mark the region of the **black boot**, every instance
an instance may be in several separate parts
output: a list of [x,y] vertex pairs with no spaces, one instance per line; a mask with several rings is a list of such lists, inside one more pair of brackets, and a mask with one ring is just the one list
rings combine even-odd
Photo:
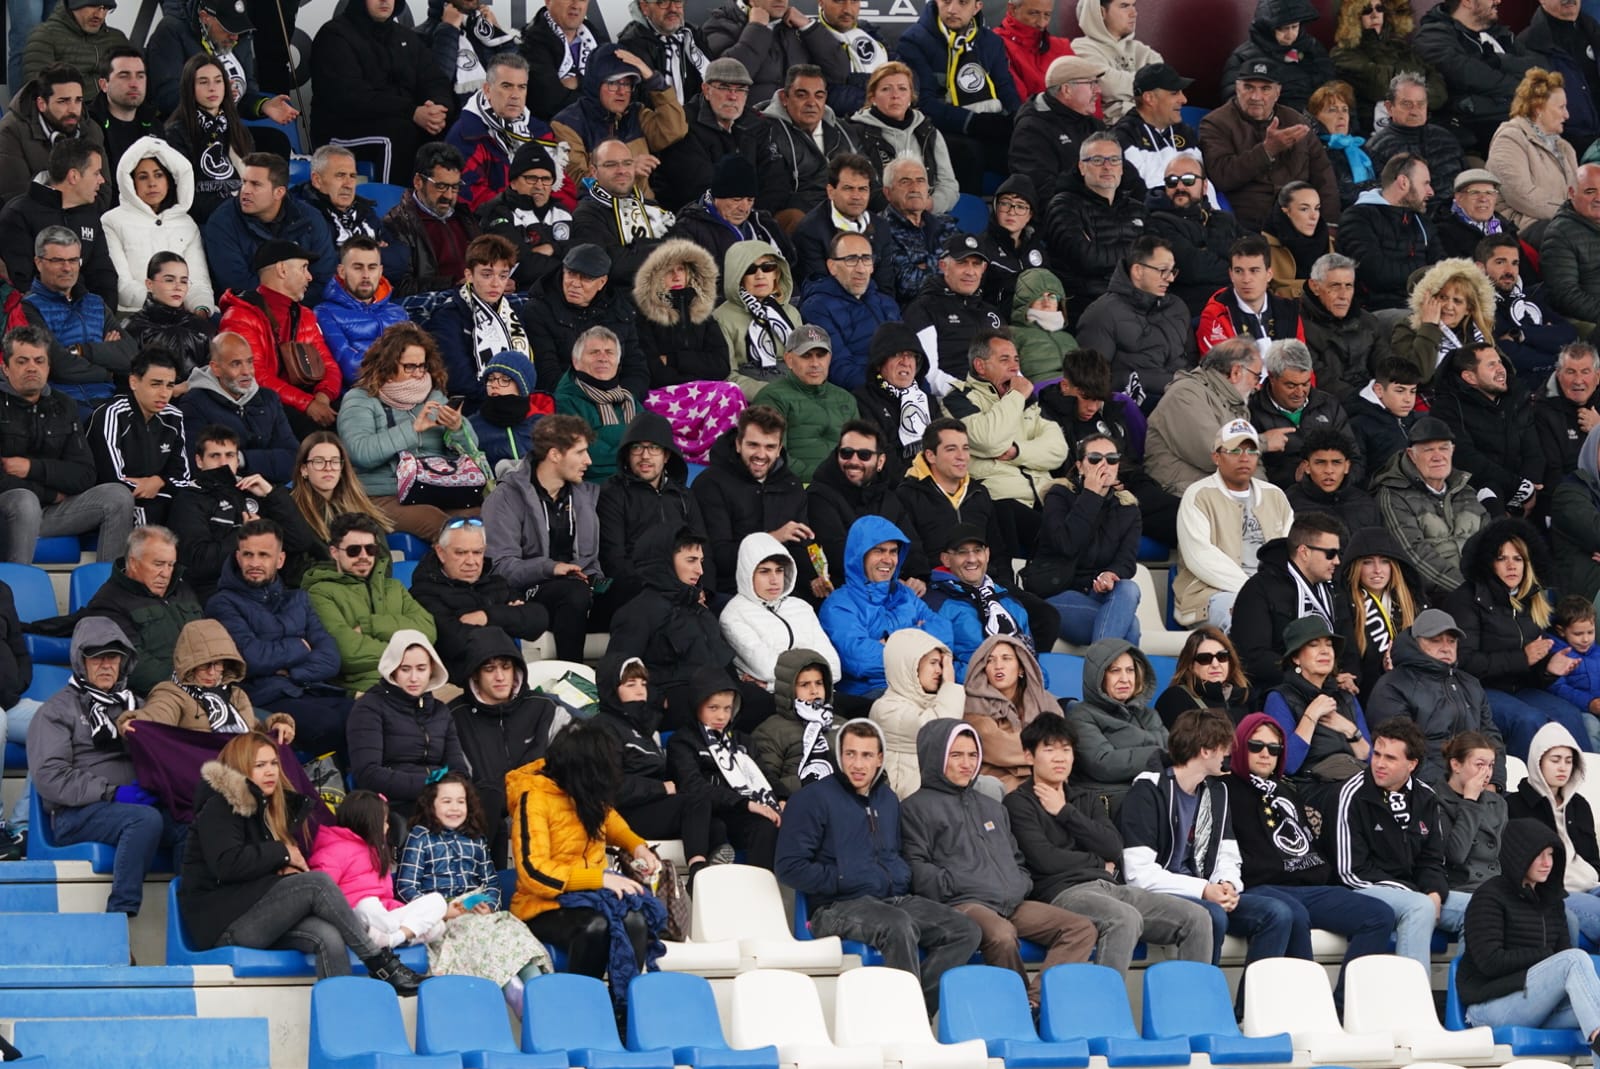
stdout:
[[415,995],[424,978],[403,964],[396,954],[390,949],[382,949],[377,954],[362,960],[372,978],[389,983],[401,997]]

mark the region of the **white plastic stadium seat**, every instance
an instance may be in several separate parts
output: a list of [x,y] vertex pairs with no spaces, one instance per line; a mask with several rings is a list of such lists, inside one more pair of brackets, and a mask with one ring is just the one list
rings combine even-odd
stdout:
[[883,1053],[877,1046],[837,1047],[828,1034],[814,981],[804,974],[780,970],[758,969],[738,975],[731,982],[731,1025],[728,1038],[733,1048],[748,1049],[770,1045],[777,1046],[781,1065],[798,1069],[883,1069]]
[[899,1065],[907,1069],[987,1069],[988,1055],[986,1043],[978,1038],[949,1044],[937,1043],[930,1026],[920,983],[913,974],[889,967],[873,966],[846,971],[839,976],[836,987],[833,1036],[840,1047],[880,1045],[885,1065]]
[[1510,792],[1515,790],[1527,777],[1528,770],[1524,760],[1508,754],[1506,758],[1506,791]]
[[691,914],[691,941],[702,943],[737,940],[744,958],[751,960],[756,969],[794,969],[836,974],[843,966],[843,950],[840,938],[832,936],[804,941],[796,940],[789,927],[779,887],[773,873],[762,868],[739,865],[715,865],[702,869],[696,877]]
[[1190,631],[1168,631],[1163,615],[1164,600],[1158,595],[1152,573],[1143,563],[1136,565],[1134,580],[1140,592],[1140,601],[1135,614],[1140,626],[1140,649],[1149,656],[1178,656],[1188,638]]
[[1375,1062],[1393,1064],[1395,1057],[1393,1036],[1388,1031],[1363,1034],[1346,1032],[1341,1026],[1334,1004],[1328,976],[1323,966],[1313,962],[1281,957],[1256,961],[1245,970],[1245,1012],[1242,1030],[1246,1036],[1264,1036],[1290,1032],[1297,1057],[1303,1052],[1315,1063]]
[[1409,1049],[1413,1058],[1475,1061],[1493,1059],[1495,1043],[1492,1029],[1484,1027],[1448,1032],[1438,1020],[1428,975],[1421,964],[1413,959],[1392,955],[1371,955],[1352,960],[1345,970],[1344,1028],[1353,1033],[1391,1033],[1397,1046]]

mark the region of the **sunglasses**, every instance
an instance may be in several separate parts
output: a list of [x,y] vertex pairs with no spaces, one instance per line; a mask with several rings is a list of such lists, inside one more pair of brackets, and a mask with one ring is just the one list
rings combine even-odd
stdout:
[[444,529],[457,529],[465,527],[483,527],[484,523],[480,518],[472,517],[453,518],[444,524]]
[[1192,188],[1201,180],[1201,176],[1191,173],[1186,173],[1178,175],[1169,175],[1164,178],[1164,183],[1167,189],[1175,188],[1180,184],[1187,188]]
[[745,272],[745,277],[755,273],[770,274],[776,274],[779,270],[779,265],[775,262],[761,262],[753,265]]
[[1323,554],[1326,559],[1330,561],[1339,559],[1342,552],[1342,547],[1326,547],[1304,546],[1308,551]]
[[1367,15],[1385,13],[1385,6],[1382,4],[1366,4],[1361,10],[1362,15]]
[[1231,654],[1226,651],[1218,651],[1214,652],[1200,652],[1195,654],[1193,658],[1195,665],[1208,666],[1213,663],[1226,664],[1231,663]]
[[868,461],[879,455],[877,450],[861,448],[850,448],[840,446],[837,451],[840,459]]
[[363,543],[339,547],[346,556],[353,558],[368,556],[377,557],[380,549],[376,543]]
[[1246,747],[1250,753],[1258,754],[1264,751],[1275,757],[1281,755],[1284,749],[1284,744],[1277,742],[1269,742],[1261,740],[1247,740]]
[[1120,462],[1120,454],[1115,452],[1110,453],[1090,452],[1085,454],[1084,461],[1090,464],[1098,464],[1102,463],[1117,464]]

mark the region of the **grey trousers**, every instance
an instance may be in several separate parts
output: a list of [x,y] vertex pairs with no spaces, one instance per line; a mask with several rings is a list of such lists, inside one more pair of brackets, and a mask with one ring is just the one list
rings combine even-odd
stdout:
[[134,501],[131,491],[121,483],[102,483],[56,504],[43,505],[31,490],[18,488],[0,493],[0,544],[5,561],[24,564],[32,563],[39,538],[99,531],[97,560],[104,562],[114,561],[125,554],[133,525]]
[[[859,898],[831,903],[811,913],[811,929],[815,936],[834,936],[866,943],[882,953],[887,966],[918,975],[930,1017],[938,1009],[940,978],[947,969],[967,963],[979,947],[981,932],[979,925],[953,908],[913,895],[885,899]],[[928,955],[919,961],[919,948]]]
[[1174,946],[1179,959],[1210,963],[1213,949],[1213,926],[1209,912],[1195,901],[1098,879],[1066,888],[1051,901],[1054,906],[1091,918],[1098,932],[1097,963],[1109,966],[1126,976],[1136,945],[1141,937],[1148,943]]
[[260,949],[292,949],[315,954],[317,978],[350,974],[347,948],[365,961],[380,951],[369,935],[365,923],[358,918],[333,880],[324,872],[314,871],[283,876],[266,894],[224,930],[216,945],[232,945]]

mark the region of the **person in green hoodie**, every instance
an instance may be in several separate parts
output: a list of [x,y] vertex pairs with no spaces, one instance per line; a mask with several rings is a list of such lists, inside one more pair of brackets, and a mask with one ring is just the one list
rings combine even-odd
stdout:
[[788,373],[761,389],[753,402],[774,407],[788,419],[789,433],[786,443],[790,467],[803,482],[809,482],[815,469],[826,460],[837,444],[845,424],[857,417],[858,407],[852,394],[827,380],[832,357],[831,339],[824,328],[810,324],[801,326],[789,336],[782,357]]
[[1012,337],[1018,349],[1022,374],[1031,381],[1041,382],[1060,377],[1063,355],[1081,348],[1073,336],[1065,330],[1066,308],[1064,283],[1046,268],[1030,268],[1017,275],[1015,294],[1011,303],[1011,322]]
[[333,683],[352,692],[365,692],[380,682],[379,665],[391,636],[406,629],[422,632],[431,643],[438,638],[434,618],[414,600],[404,586],[390,575],[390,563],[383,530],[366,515],[346,513],[335,518],[330,526],[331,561],[318,562],[306,571],[301,584],[325,629],[335,638],[341,658],[340,672]]

